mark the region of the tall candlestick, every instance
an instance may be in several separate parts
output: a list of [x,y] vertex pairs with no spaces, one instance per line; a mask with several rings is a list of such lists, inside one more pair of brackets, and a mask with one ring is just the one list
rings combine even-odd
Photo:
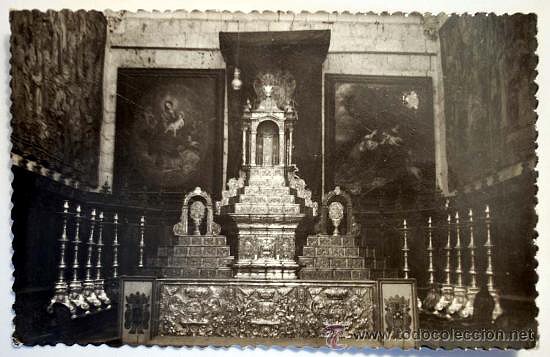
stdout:
[[96,264],[95,269],[96,269],[95,288],[95,293],[98,298],[106,307],[108,310],[110,307],[110,300],[105,292],[104,281],[101,274],[102,268],[102,255],[103,241],[102,237],[103,233],[103,221],[104,217],[103,212],[99,212],[98,231],[98,238],[96,246],[97,246]]
[[94,208],[91,213],[89,238],[87,244],[88,248],[86,266],[85,264],[86,272],[85,279],[83,283],[83,290],[84,296],[86,300],[89,305],[99,309],[101,305],[101,301],[100,301],[95,293],[95,282],[92,278],[92,272],[93,266],[92,261],[93,257],[94,233],[96,221],[96,211]]
[[113,247],[113,262],[112,266],[113,270],[113,277],[114,279],[118,278],[118,266],[119,268],[118,259],[118,249],[119,245],[118,240],[118,215],[116,212],[114,215],[113,224],[114,228]]
[[474,315],[474,304],[475,298],[479,290],[477,287],[475,263],[475,251],[474,226],[473,213],[471,208],[468,213],[469,217],[468,225],[470,238],[468,246],[470,253],[470,267],[469,271],[470,277],[470,283],[467,290],[467,301],[464,308],[461,312],[461,317],[465,318]]
[[453,290],[454,294],[454,297],[452,302],[449,306],[447,310],[449,314],[459,313],[460,314],[465,305],[466,301],[466,290],[463,285],[462,276],[462,251],[461,238],[460,221],[459,214],[457,211],[455,216],[456,230],[456,239],[457,239],[455,248],[456,254],[456,268],[455,272],[456,276],[456,282],[455,286]]
[[[81,243],[80,238],[81,210],[80,204],[76,207],[75,224],[75,231],[73,243],[74,254],[73,255],[73,262],[72,266],[73,274],[72,280],[69,286],[70,288],[70,297],[73,304],[79,308],[85,311],[89,309],[89,306],[86,301],[82,293],[82,282],[79,277],[80,266],[79,265],[79,247]],[[77,316],[74,314],[73,318]]]
[[65,279],[66,261],[66,245],[68,241],[67,226],[69,205],[68,201],[64,201],[62,217],[63,221],[62,228],[62,233],[59,239],[58,238],[60,248],[58,270],[58,278],[54,288],[54,295],[50,301],[46,311],[53,312],[53,306],[56,304],[60,304],[69,309],[72,316],[75,312],[75,307],[70,300],[68,294],[68,286]]
[[408,257],[408,253],[410,249],[408,248],[407,235],[408,230],[407,225],[407,223],[406,218],[403,222],[403,249],[402,247],[403,255],[403,267],[404,279],[408,279],[409,278],[408,273],[409,275]]
[[486,236],[487,238],[484,247],[486,248],[487,262],[486,274],[487,276],[487,286],[489,291],[494,291],[494,283],[493,276],[494,276],[492,260],[492,253],[493,245],[491,239],[491,222],[490,209],[487,204],[485,211]]
[[469,243],[468,248],[470,252],[470,267],[469,271],[470,277],[470,282],[469,289],[477,289],[477,280],[476,278],[477,274],[475,265],[475,251],[476,249],[475,245],[474,232],[474,227],[473,212],[470,208],[469,213],[469,227],[470,239]]
[[103,242],[102,238],[103,228],[103,218],[104,220],[103,212],[99,212],[98,229],[98,237],[96,245],[96,263],[95,267],[96,271],[96,278],[95,278],[97,281],[102,280],[101,272],[102,268],[102,254]]
[[[451,254],[452,248],[451,244],[452,236],[452,221],[451,216],[452,215],[448,214],[447,219],[447,239],[446,244],[444,248],[445,252],[445,266],[444,270],[445,276],[445,281],[441,289],[441,294],[440,298],[435,307],[436,312],[441,315],[449,315],[452,311],[451,306],[454,301],[454,293],[455,287],[451,283]],[[448,200],[445,207],[448,208]]]
[[139,251],[139,257],[138,266],[139,268],[143,268],[143,263],[144,249],[145,245],[144,240],[145,220],[144,216],[141,216],[140,222],[139,225],[140,234]]
[[446,259],[445,270],[444,268],[445,276],[445,285],[451,285],[451,250],[452,252],[451,241],[452,228],[451,219],[451,215],[449,214],[447,218],[447,242],[445,247],[444,247]]
[[460,219],[457,211],[455,216],[456,230],[456,244],[455,248],[456,258],[456,268],[455,272],[456,276],[456,287],[463,287],[462,274],[462,253],[460,225]]
[[485,215],[486,231],[487,239],[484,245],[486,249],[487,261],[487,268],[486,270],[488,291],[493,298],[495,305],[492,314],[492,319],[494,320],[503,313],[502,309],[500,305],[500,297],[495,287],[494,282],[494,275],[492,258],[493,250],[494,245],[491,240],[491,225],[492,223],[489,205],[487,205],[485,211]]
[[428,282],[431,286],[435,283],[435,279],[434,274],[435,273],[433,261],[433,251],[434,251],[432,239],[432,219],[430,216],[428,219],[428,245],[427,249],[428,253],[428,269],[429,277]]

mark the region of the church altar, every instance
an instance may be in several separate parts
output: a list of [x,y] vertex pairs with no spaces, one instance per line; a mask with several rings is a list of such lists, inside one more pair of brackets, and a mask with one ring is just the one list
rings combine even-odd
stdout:
[[[292,161],[293,139],[293,125],[297,116],[291,100],[295,86],[294,78],[264,73],[255,82],[257,104],[245,103],[242,117],[242,163],[239,178],[229,179],[220,201],[214,202],[208,193],[197,187],[184,198],[180,222],[173,226],[174,239],[167,245],[158,246],[156,255],[143,263],[143,251],[139,254],[143,273],[151,273],[150,277],[129,276],[120,278],[120,335],[124,343],[181,345],[214,344],[222,345],[255,343],[299,345],[307,340],[309,345],[339,347],[341,339],[354,346],[416,346],[411,333],[418,328],[416,287],[414,279],[384,279],[372,280],[357,242],[361,227],[354,221],[351,197],[338,187],[325,196],[320,209]],[[296,242],[296,229],[305,216],[318,220],[316,232],[310,233],[299,257]],[[237,225],[235,252],[230,246],[214,216],[227,216]]]

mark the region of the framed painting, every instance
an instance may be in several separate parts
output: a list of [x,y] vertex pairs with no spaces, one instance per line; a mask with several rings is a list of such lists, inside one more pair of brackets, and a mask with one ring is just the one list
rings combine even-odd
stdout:
[[178,192],[187,192],[199,186],[217,198],[222,186],[223,144],[223,114],[225,77],[224,70],[146,69],[120,68],[118,72],[117,90],[115,166],[113,184],[114,190]]
[[418,338],[419,322],[417,304],[416,283],[415,279],[380,279],[378,282],[379,286],[380,300],[380,328],[383,334],[387,337],[384,341],[384,347],[389,348],[393,348],[397,347],[405,349],[418,347]]
[[121,290],[120,295],[118,319],[119,323],[119,336],[124,343],[131,344],[145,344],[151,339],[151,335],[153,328],[152,324],[153,308],[155,296],[154,285],[154,279],[149,277],[141,277],[121,277],[119,281]]
[[326,156],[325,161],[325,189],[341,186],[351,193],[354,199],[360,206],[377,199],[382,195],[389,200],[396,200],[397,196],[435,190],[435,161],[432,83],[430,77],[399,77],[325,74],[325,139]]

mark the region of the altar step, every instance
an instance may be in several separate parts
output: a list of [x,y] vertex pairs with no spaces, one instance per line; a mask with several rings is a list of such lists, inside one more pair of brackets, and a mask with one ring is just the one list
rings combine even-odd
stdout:
[[278,195],[280,194],[274,195],[263,195],[254,193],[254,194],[251,193],[247,194],[241,194],[239,198],[239,203],[256,204],[295,204],[295,196],[288,194]]
[[161,277],[194,278],[227,279],[233,278],[233,270],[230,268],[223,268],[211,269],[205,268],[195,269],[189,268],[173,267],[167,266],[159,269],[158,272]]
[[263,184],[261,185],[249,183],[249,185],[245,186],[243,193],[245,195],[251,195],[266,196],[270,197],[291,195],[290,187],[284,185],[279,185]]
[[299,262],[303,267],[299,273],[300,279],[339,280],[363,280],[371,278],[371,271],[365,265],[365,257],[361,256],[359,247],[354,236],[348,235],[320,235],[308,236],[306,244],[303,248],[303,255],[297,258]]
[[346,268],[342,269],[320,269],[307,267],[303,268],[299,272],[299,279],[322,280],[371,280],[371,273],[369,269],[350,269]]
[[155,267],[157,271],[161,276],[168,277],[208,278],[231,278],[233,275],[231,267],[234,257],[230,255],[230,249],[227,244],[225,236],[204,235],[200,236],[187,235],[176,238],[176,244],[168,246],[162,246],[158,247],[156,256],[149,260],[148,266]]
[[300,214],[300,205],[295,203],[281,204],[264,204],[242,203],[234,203],[234,214],[269,214],[292,215],[296,215]]
[[363,257],[356,256],[346,257],[320,257],[318,256],[314,257],[301,256],[299,259],[299,264],[314,268],[319,268],[342,269],[340,268],[360,269],[365,268],[365,261]]

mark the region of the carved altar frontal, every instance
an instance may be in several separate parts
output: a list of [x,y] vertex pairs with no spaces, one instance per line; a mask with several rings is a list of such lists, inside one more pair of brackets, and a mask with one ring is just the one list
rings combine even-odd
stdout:
[[201,336],[254,338],[258,337],[279,338],[324,338],[326,326],[345,324],[348,337],[355,331],[374,331],[376,325],[375,299],[377,290],[376,282],[358,282],[338,283],[311,281],[290,282],[282,280],[263,281],[242,279],[238,281],[158,280],[159,314],[158,336]]

